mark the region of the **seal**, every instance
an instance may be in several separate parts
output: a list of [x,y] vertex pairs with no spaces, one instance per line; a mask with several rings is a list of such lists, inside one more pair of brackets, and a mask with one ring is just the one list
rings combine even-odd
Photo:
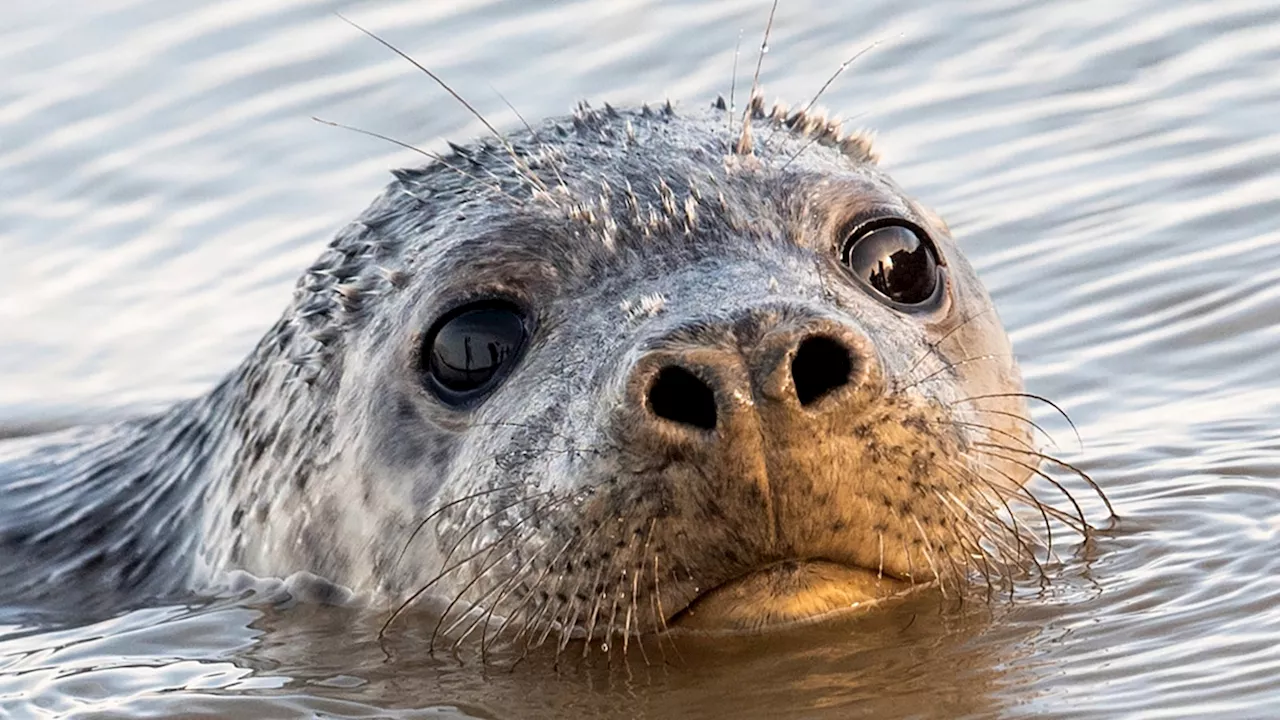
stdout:
[[510,633],[530,639],[644,635],[679,624],[704,630],[755,631],[869,606],[919,585],[959,592],[979,578],[998,583],[1036,562],[1020,503],[1044,517],[1068,518],[1024,489],[1044,457],[1034,450],[1019,372],[991,300],[940,218],[904,193],[879,167],[870,140],[809,109],[767,105],[755,93],[740,118],[719,99],[708,111],[580,105],[573,115],[458,147],[396,178],[300,277],[291,304],[244,362],[211,392],[153,417],[8,442],[0,450],[0,585],[6,602],[106,609],[209,587],[230,569],[274,578],[307,572],[400,610],[431,606],[446,637]]

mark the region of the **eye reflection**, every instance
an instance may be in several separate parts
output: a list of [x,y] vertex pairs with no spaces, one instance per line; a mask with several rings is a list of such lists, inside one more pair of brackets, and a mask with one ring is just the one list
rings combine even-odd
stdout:
[[503,304],[486,303],[461,309],[442,320],[429,336],[426,349],[426,371],[441,399],[450,404],[460,404],[491,391],[523,349],[527,336],[524,317],[516,308]]
[[878,293],[894,302],[906,305],[920,305],[931,299],[939,283],[938,263],[931,246],[913,229],[904,225],[893,224],[870,229],[847,239],[842,250],[842,262],[852,272]]

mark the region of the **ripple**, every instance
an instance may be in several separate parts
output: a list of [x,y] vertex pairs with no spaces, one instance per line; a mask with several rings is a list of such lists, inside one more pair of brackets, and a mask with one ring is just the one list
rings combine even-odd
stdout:
[[[1031,389],[1067,407],[1084,443],[1057,451],[1103,483],[1121,517],[1088,547],[1064,552],[1052,587],[982,608],[895,611],[852,628],[739,649],[695,650],[693,665],[496,678],[444,666],[411,650],[391,661],[344,617],[313,609],[154,608],[75,627],[0,625],[0,708],[21,716],[98,715],[437,717],[757,714],[970,716],[1261,716],[1280,704],[1280,554],[1280,430],[1280,220],[1280,79],[1280,12],[1271,1],[1117,2],[828,3],[782,2],[762,74],[765,88],[792,102],[806,102],[847,57],[876,43],[821,98],[837,117],[880,130],[878,144],[895,179],[945,215],[997,300]],[[388,178],[385,170],[421,159],[397,146],[312,123],[313,114],[429,147],[482,134],[483,127],[407,64],[332,15],[340,10],[430,65],[503,128],[519,125],[498,92],[529,118],[563,113],[582,97],[619,103],[672,99],[691,107],[727,91],[740,37],[738,98],[745,97],[769,3],[620,0],[569,3],[252,0],[174,4],[143,0],[79,3],[19,3],[0,32],[0,254],[9,272],[0,299],[0,434],[131,414],[201,393],[238,362],[286,303],[296,274]],[[1073,432],[1041,407],[1036,415],[1063,439]]]

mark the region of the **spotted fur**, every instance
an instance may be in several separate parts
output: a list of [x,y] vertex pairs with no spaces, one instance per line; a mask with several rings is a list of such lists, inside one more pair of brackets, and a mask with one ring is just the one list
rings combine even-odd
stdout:
[[[1034,561],[1030,534],[1010,506],[1021,503],[1043,516],[1071,519],[1022,490],[1041,460],[1030,443],[1018,372],[989,298],[937,217],[901,192],[879,167],[869,139],[808,108],[794,109],[753,96],[738,133],[726,128],[723,99],[706,112],[683,113],[670,103],[629,109],[581,105],[568,117],[450,149],[422,167],[394,171],[391,185],[301,274],[289,307],[241,366],[205,397],[182,403],[160,416],[10,444],[0,453],[0,552],[13,560],[0,568],[0,593],[32,603],[127,603],[204,586],[232,568],[268,576],[308,571],[400,608],[434,607],[437,635],[458,639],[506,632],[531,643],[553,638],[626,636],[658,630],[703,592],[768,562],[816,557],[858,565],[898,579],[959,590],[976,574],[992,581]],[[704,446],[650,427],[637,388],[645,365],[677,353],[713,352],[715,372],[768,374],[767,364],[815,327],[854,346],[861,379],[816,415],[782,411],[757,396],[758,410],[726,418],[718,445]],[[528,308],[537,329],[525,358],[505,383],[477,409],[461,412],[443,406],[424,389],[418,363],[422,336],[435,319],[468,298],[501,296]],[[889,214],[928,229],[948,269],[945,308],[919,315],[888,308],[843,273],[837,249],[851,221]]]

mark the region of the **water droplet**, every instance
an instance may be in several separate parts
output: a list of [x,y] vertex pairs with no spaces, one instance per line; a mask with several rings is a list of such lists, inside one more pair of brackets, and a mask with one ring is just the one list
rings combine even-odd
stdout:
[[604,652],[608,652],[609,648],[608,643],[606,642],[602,642],[601,645],[601,651]]
[[761,52],[764,53],[768,53],[770,48],[768,44],[766,43],[761,45]]

